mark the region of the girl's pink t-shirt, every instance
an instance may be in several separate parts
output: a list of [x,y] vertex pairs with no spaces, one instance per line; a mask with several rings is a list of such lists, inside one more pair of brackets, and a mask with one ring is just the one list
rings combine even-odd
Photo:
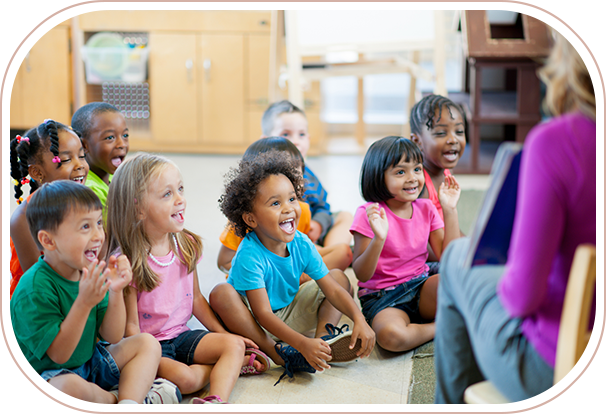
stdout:
[[[138,292],[137,301],[139,324],[141,332],[149,333],[160,341],[174,338],[190,329],[186,324],[191,319],[193,308],[193,282],[194,273],[187,273],[187,266],[180,262],[178,258],[169,266],[160,266],[148,257],[148,263],[153,271],[161,277],[161,284],[150,292]],[[155,258],[162,263],[169,263],[173,257],[173,252],[166,256]]]
[[[389,225],[388,235],[380,255],[374,275],[367,282],[358,282],[359,288],[380,289],[400,284],[419,276],[428,271],[428,267],[426,263],[428,255],[427,246],[429,235],[432,231],[445,227],[443,222],[430,199],[418,199],[412,202],[413,212],[411,219],[404,219],[395,215],[384,202],[379,203],[380,207],[384,207]],[[370,226],[366,212],[366,207],[374,203],[369,202],[359,207],[356,211],[350,232],[357,232],[364,236],[372,239],[374,234]]]

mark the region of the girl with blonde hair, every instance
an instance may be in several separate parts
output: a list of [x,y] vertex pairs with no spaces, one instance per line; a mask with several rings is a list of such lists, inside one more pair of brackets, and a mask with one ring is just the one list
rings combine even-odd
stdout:
[[[127,314],[126,337],[145,331],[159,340],[162,347],[162,356],[157,375],[175,383],[183,394],[194,393],[210,382],[210,397],[192,399],[192,403],[226,403],[239,374],[261,373],[270,367],[268,357],[260,351],[254,341],[226,332],[200,291],[196,266],[202,258],[202,242],[200,237],[184,228],[186,201],[181,173],[175,164],[163,157],[149,154],[141,154],[121,164],[114,175],[107,199],[107,231],[110,254],[123,253],[132,262],[133,282],[125,291]],[[193,314],[208,330],[192,330],[186,325]]]

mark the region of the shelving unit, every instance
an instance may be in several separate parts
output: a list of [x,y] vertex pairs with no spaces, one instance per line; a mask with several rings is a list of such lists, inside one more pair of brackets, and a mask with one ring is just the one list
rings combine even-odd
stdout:
[[[494,155],[500,142],[481,139],[480,126],[487,124],[504,125],[515,130],[512,138],[517,142],[523,143],[531,128],[541,121],[541,84],[536,72],[548,54],[551,46],[547,27],[543,22],[526,15],[519,14],[515,22],[509,26],[493,25],[489,22],[485,11],[463,11],[462,16],[462,27],[464,35],[469,77],[469,94],[454,94],[451,98],[465,106],[468,111],[468,135],[469,141],[464,155],[456,169],[457,173],[489,173]],[[496,68],[504,70],[508,76],[508,87],[498,91],[482,89],[482,79],[484,70]]]

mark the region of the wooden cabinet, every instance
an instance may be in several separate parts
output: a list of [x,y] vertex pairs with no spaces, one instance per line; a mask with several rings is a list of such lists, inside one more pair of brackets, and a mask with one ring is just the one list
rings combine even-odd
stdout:
[[10,128],[15,129],[28,129],[41,123],[45,119],[50,118],[69,125],[71,121],[71,65],[69,45],[70,41],[70,29],[67,23],[62,23],[45,34],[32,48],[23,61],[16,76],[11,95],[10,110]]
[[261,136],[260,122],[262,114],[268,105],[270,34],[270,11],[144,11],[134,12],[102,11],[79,16],[79,26],[83,32],[114,31],[144,31],[148,33],[149,60],[148,74],[150,109],[149,130],[142,133],[131,129],[131,150],[206,153],[242,153],[250,144]]

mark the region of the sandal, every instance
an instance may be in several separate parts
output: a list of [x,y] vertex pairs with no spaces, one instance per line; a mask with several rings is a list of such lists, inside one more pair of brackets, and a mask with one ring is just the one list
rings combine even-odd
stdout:
[[[270,360],[268,356],[260,350],[253,348],[246,348],[245,355],[251,355],[247,365],[241,368],[240,375],[245,375],[249,374],[256,375],[260,374],[268,370],[270,366]],[[254,366],[254,362],[256,358],[264,365],[265,369],[261,371],[257,370]]]

